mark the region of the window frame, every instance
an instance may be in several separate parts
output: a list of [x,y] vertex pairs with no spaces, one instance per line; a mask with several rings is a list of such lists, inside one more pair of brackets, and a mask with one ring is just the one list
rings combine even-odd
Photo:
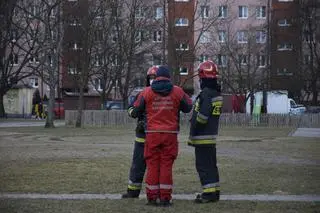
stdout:
[[205,19],[209,18],[209,13],[210,7],[207,5],[202,5],[201,7],[200,5],[200,10],[201,18]]
[[[266,6],[262,6],[264,5],[260,6],[257,6],[256,9],[256,18],[259,19],[266,19],[266,14],[267,14],[266,10],[267,10]],[[263,15],[264,12],[264,17]]]
[[[179,74],[182,75],[188,75],[189,74],[189,70],[188,67],[179,67]],[[181,72],[184,70],[186,70],[186,72]]]
[[[249,10],[248,6],[243,5],[239,5],[238,8],[238,19],[248,19],[249,15]],[[242,16],[245,14],[243,13],[246,11],[246,16]],[[243,10],[245,9],[247,10]],[[243,15],[241,16],[239,15]]]
[[[238,31],[237,32],[237,43],[240,44],[244,44],[248,43],[248,31],[242,30]],[[241,39],[241,40],[239,39],[240,37]],[[243,36],[240,36],[241,35]]]
[[264,30],[257,30],[256,33],[256,43],[259,44],[265,44],[267,40],[267,32]]
[[[227,39],[226,32],[225,30],[219,30],[218,33],[218,42],[221,43],[226,43],[226,39],[227,41],[226,37]],[[219,39],[222,38],[224,39]],[[224,36],[221,36],[222,35]]]
[[224,19],[228,17],[228,9],[227,5],[222,5],[218,6],[218,18],[220,19]]
[[[156,20],[161,19],[164,17],[164,12],[163,7],[156,7],[155,10],[155,19],[158,19]],[[159,8],[161,11],[162,12],[158,12]]]
[[153,42],[156,43],[161,43],[162,41],[162,31],[161,30],[157,30],[153,32]]
[[[188,18],[176,18],[175,21],[175,26],[178,27],[185,27],[189,26],[189,22]],[[186,23],[183,22],[186,21]]]
[[30,77],[29,80],[29,85],[34,88],[39,88],[39,79],[36,77]]

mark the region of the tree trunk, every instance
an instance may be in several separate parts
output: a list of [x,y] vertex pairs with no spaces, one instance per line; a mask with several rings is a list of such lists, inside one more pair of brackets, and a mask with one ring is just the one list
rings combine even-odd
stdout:
[[0,118],[5,118],[6,117],[6,113],[5,112],[3,100],[4,96],[4,94],[0,93]]
[[48,114],[46,119],[45,128],[52,128],[56,127],[54,125],[54,111],[53,113],[55,102],[55,88],[50,88],[50,95],[48,109]]
[[80,87],[79,102],[77,117],[75,126],[78,128],[81,128],[82,126],[82,113],[84,106],[84,90],[82,86]]
[[105,102],[106,98],[106,94],[105,87],[102,92],[100,97],[101,103],[101,110],[104,110]]
[[318,99],[317,83],[317,81],[312,81],[312,97],[313,95],[312,99],[312,103],[315,107],[317,105]]

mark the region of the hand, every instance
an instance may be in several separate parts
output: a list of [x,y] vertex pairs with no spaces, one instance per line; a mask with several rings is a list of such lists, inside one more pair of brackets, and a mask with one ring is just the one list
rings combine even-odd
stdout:
[[144,135],[145,131],[145,125],[144,121],[138,121],[136,129],[137,134],[138,133],[143,133]]

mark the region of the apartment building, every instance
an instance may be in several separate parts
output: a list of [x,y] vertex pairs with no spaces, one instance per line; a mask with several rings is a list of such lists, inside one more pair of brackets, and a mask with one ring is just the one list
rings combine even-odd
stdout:
[[[201,61],[209,59],[214,61],[218,64],[221,77],[228,85],[222,85],[223,91],[229,93],[244,93],[248,90],[266,87],[266,81],[268,66],[268,45],[269,41],[268,32],[268,24],[269,0],[245,0],[241,1],[227,0],[202,0],[197,2],[197,9],[195,17],[195,39],[196,53],[195,68]],[[199,88],[198,81],[195,80],[195,88]]]
[[281,89],[288,90],[290,96],[296,96],[300,93],[303,86],[300,76],[301,69],[300,64],[302,56],[301,51],[302,40],[301,27],[299,17],[299,12],[300,6],[298,0],[272,0],[272,7],[270,28],[271,44],[271,57],[270,84],[271,89]]

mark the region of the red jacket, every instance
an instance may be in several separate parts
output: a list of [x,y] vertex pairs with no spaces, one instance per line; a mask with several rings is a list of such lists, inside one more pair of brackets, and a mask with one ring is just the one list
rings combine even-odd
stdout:
[[146,132],[168,132],[177,133],[179,129],[179,116],[180,110],[185,113],[191,112],[192,106],[192,101],[188,95],[178,86],[173,86],[170,81],[165,81],[162,80],[158,81],[154,81],[151,87],[145,88],[140,94],[136,101],[134,102],[133,109],[131,112],[132,117],[138,116],[145,111],[147,120]]

